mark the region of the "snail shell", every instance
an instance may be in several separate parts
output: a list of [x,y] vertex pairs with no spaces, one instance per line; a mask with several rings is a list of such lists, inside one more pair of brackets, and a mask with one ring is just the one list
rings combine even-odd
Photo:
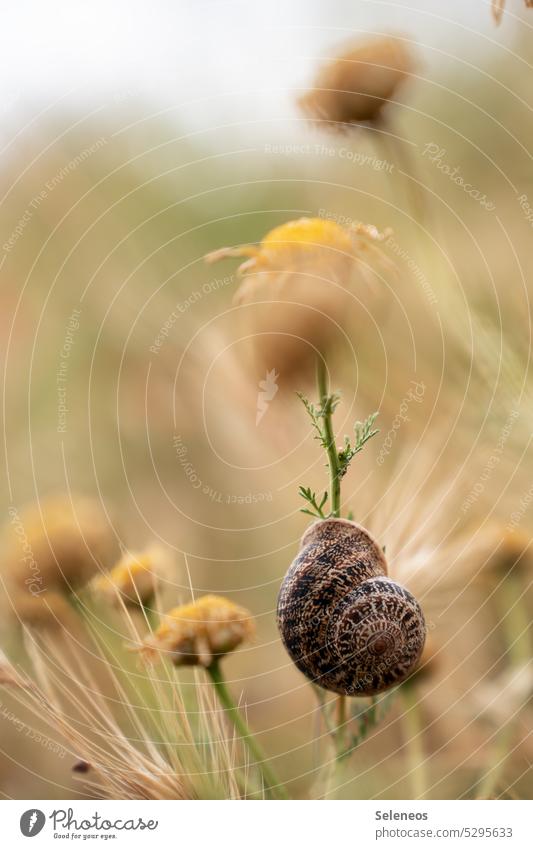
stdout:
[[302,538],[299,553],[284,578],[278,600],[278,625],[284,645],[298,669],[314,682],[324,688],[343,695],[366,696],[378,693],[403,681],[416,667],[424,646],[426,631],[424,616],[418,603],[410,592],[387,577],[387,564],[382,550],[364,528],[348,520],[332,518],[318,521],[309,527]]

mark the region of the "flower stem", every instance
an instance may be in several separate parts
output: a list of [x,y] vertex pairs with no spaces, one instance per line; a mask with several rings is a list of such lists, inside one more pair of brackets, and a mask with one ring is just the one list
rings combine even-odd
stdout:
[[508,575],[501,585],[498,591],[498,598],[502,605],[501,622],[505,632],[508,656],[512,666],[518,667],[528,663],[531,656],[531,648],[529,639],[530,619],[525,603],[525,588],[523,591],[517,576]]
[[424,753],[422,742],[422,733],[416,688],[407,682],[401,689],[404,702],[404,708],[402,719],[405,730],[405,741],[407,757],[409,765],[412,787],[413,799],[424,799],[427,784]]
[[141,601],[140,607],[141,613],[143,616],[148,627],[152,633],[157,630],[159,623],[159,618],[158,614],[153,605],[155,603],[152,598],[149,603],[142,603]]
[[492,749],[490,755],[490,763],[495,764],[492,766],[488,766],[486,773],[480,778],[475,798],[479,800],[483,799],[487,800],[493,798],[505,768],[510,752],[512,744],[514,729],[513,722],[510,722],[505,726],[497,731],[496,744]]
[[206,670],[209,675],[221,704],[250,753],[255,764],[262,774],[266,789],[277,799],[289,799],[287,790],[277,777],[268,762],[265,754],[250,730],[245,720],[228,690],[222,674],[219,661],[215,659]]
[[[530,622],[524,603],[525,589],[521,593],[522,588],[518,576],[509,574],[500,587],[498,596],[502,609],[501,621],[506,639],[506,648],[510,669],[518,671],[529,663],[531,655],[529,636]],[[489,799],[493,798],[507,763],[519,714],[498,729],[495,745],[489,751],[486,773],[480,778],[476,799]]]
[[345,737],[347,717],[346,714],[346,696],[340,694],[337,698],[337,719],[336,740],[337,758],[341,757],[345,748]]
[[333,428],[331,402],[329,394],[327,369],[324,357],[318,356],[316,372],[317,388],[324,421],[324,439],[328,458],[330,473],[330,492],[331,516],[340,517],[341,498],[340,493],[340,480],[338,458]]

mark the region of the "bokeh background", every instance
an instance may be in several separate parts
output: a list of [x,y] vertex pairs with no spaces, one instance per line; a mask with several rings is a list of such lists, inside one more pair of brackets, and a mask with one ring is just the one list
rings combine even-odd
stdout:
[[[322,733],[312,690],[291,664],[278,639],[274,613],[279,585],[307,523],[297,496],[298,484],[322,488],[327,471],[294,388],[280,373],[278,393],[257,425],[258,383],[266,377],[247,360],[242,319],[233,305],[238,261],[206,266],[204,254],[223,246],[257,241],[276,224],[305,215],[369,222],[394,231],[396,272],[383,274],[383,294],[366,302],[364,290],[356,298],[350,344],[341,340],[330,369],[343,398],[336,416],[339,433],[378,409],[381,432],[343,481],[344,504],[386,544],[392,572],[403,578],[421,599],[436,647],[436,664],[417,692],[423,731],[418,735],[430,798],[474,797],[488,768],[499,765],[491,795],[527,798],[532,791],[530,620],[531,602],[531,441],[530,313],[533,180],[531,141],[533,130],[533,13],[511,0],[497,28],[488,2],[275,2],[37,3],[3,10],[4,47],[0,58],[1,206],[0,267],[4,482],[1,514],[55,492],[84,493],[101,501],[119,546],[136,548],[157,540],[171,552],[175,568],[164,589],[165,607],[209,591],[226,595],[254,612],[258,638],[226,661],[232,689],[248,704],[248,716],[295,796],[313,796]],[[417,70],[388,111],[394,144],[370,127],[338,136],[309,125],[295,105],[317,68],[346,38],[389,31],[401,34],[417,55]],[[69,757],[59,757],[21,731],[8,714],[25,715],[3,693],[0,720],[0,793],[6,798],[60,798],[83,795]],[[398,703],[355,755],[337,791],[346,798],[405,798],[411,773],[404,708]],[[383,464],[375,459],[413,382],[425,386],[421,403],[411,403]],[[3,645],[17,654],[20,629],[6,596],[2,623]],[[450,176],[451,168],[487,198],[489,208],[470,196]],[[62,359],[67,365],[60,399],[57,378]]]

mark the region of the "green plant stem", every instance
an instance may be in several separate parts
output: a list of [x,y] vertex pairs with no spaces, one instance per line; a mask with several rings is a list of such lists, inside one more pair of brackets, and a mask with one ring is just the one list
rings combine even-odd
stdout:
[[324,357],[318,356],[317,361],[316,376],[318,393],[321,407],[323,412],[324,426],[324,434],[329,465],[330,473],[330,493],[331,515],[335,517],[340,517],[340,508],[341,504],[340,491],[340,480],[337,449],[333,430],[331,406],[329,397],[327,369]]
[[415,687],[408,683],[402,687],[402,693],[404,704],[402,719],[405,730],[405,742],[414,799],[423,799],[425,795],[427,784],[424,753],[422,741],[422,732],[417,692]]
[[398,693],[399,688],[396,688],[380,701],[376,697],[372,697],[370,705],[363,710],[357,717],[350,717],[358,722],[358,730],[355,734],[349,730],[347,713],[348,707],[347,697],[339,697],[336,701],[336,713],[335,722],[333,726],[328,718],[323,698],[319,687],[315,686],[323,719],[327,731],[334,743],[334,749],[335,755],[330,762],[326,775],[324,789],[324,798],[334,798],[335,783],[342,774],[344,764],[382,719]]
[[346,696],[340,694],[337,699],[337,718],[336,741],[337,758],[340,758],[344,752],[345,748],[345,736],[347,716],[346,707]]
[[157,628],[159,624],[159,616],[157,612],[153,607],[154,601],[152,598],[148,604],[149,605],[141,603],[140,606],[141,612],[151,632],[154,632]]
[[234,726],[250,753],[255,764],[261,772],[267,790],[277,799],[289,799],[286,788],[279,780],[270,766],[265,755],[250,729],[228,690],[222,674],[219,661],[215,660],[206,670],[212,682],[220,702],[227,715],[231,720]]
[[[498,600],[501,606],[502,614],[502,622],[510,668],[517,670],[529,663],[531,655],[529,632],[530,626],[530,619],[524,603],[524,593],[518,575],[507,575],[503,581],[498,591]],[[491,799],[504,770],[511,745],[518,716],[504,726],[498,730],[495,745],[489,749],[488,770],[480,780],[478,790],[476,794],[476,799]],[[494,766],[490,767],[493,762]]]
[[423,189],[421,187],[421,180],[417,180],[417,176],[423,179],[424,175],[419,170],[411,152],[409,141],[400,139],[392,130],[388,121],[383,124],[384,131],[379,134],[379,141],[385,152],[386,158],[390,158],[396,167],[396,172],[400,178],[398,189],[405,194],[413,216],[414,222],[426,230],[430,222],[430,212]]

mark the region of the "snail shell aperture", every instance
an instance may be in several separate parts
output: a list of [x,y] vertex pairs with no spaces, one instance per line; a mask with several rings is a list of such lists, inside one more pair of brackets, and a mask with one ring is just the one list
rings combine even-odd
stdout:
[[299,553],[283,580],[278,601],[278,624],[283,643],[298,669],[315,683],[326,689],[343,695],[358,696],[374,695],[399,683],[409,676],[419,661],[425,641],[426,631],[424,616],[414,596],[402,586],[387,577],[387,564],[382,550],[364,528],[349,520],[331,518],[313,523],[303,535]]

